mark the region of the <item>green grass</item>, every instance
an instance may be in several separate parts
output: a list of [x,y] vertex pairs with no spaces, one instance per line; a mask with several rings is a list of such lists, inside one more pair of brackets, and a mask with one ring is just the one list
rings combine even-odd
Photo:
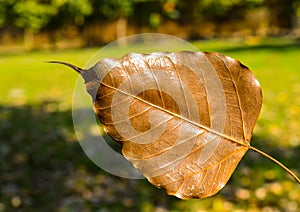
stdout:
[[0,58],[0,66],[2,67],[0,88],[1,92],[0,103],[5,104],[37,103],[43,101],[49,100],[47,101],[57,100],[67,105],[70,107],[74,85],[79,76],[74,72],[61,66],[47,63],[43,61],[52,60],[70,61],[79,66],[83,66],[88,59],[93,54],[93,50],[87,49],[83,49],[81,50],[71,50],[52,52],[35,52],[6,55],[2,55]]
[[[81,210],[92,211],[102,209],[110,211],[153,211],[160,208],[172,211],[233,211],[237,210],[268,211],[300,211],[300,187],[278,167],[255,153],[249,152],[242,161],[226,187],[216,196],[203,200],[182,201],[170,196],[152,186],[145,180],[132,180],[122,179],[108,174],[97,167],[85,156],[77,141],[73,128],[71,112],[73,91],[78,77],[77,73],[61,65],[44,63],[45,60],[57,60],[66,61],[82,67],[98,51],[97,47],[82,49],[47,52],[40,51],[21,53],[0,53],[1,74],[0,84],[0,211],[11,211],[18,208],[28,211],[40,210],[47,211],[64,211]],[[264,40],[255,38],[245,40],[218,40],[193,42],[202,51],[215,51],[223,53],[239,60],[253,71],[261,84],[264,97],[263,109],[254,132],[253,145],[269,153],[300,174],[300,97],[300,45],[295,41],[281,38]],[[125,53],[112,50],[107,55],[119,55]]]

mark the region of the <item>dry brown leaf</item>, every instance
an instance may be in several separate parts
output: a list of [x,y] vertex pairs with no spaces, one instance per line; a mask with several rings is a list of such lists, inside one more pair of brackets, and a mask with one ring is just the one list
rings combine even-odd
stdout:
[[183,199],[196,198],[204,198],[215,194],[226,184],[241,159],[249,148],[269,158],[286,170],[299,182],[298,178],[289,170],[277,161],[254,147],[250,146],[250,139],[262,105],[262,94],[260,86],[252,72],[238,61],[218,53],[185,52],[174,53],[128,54],[119,59],[105,58],[88,70],[83,70],[64,62],[82,75],[85,80],[86,88],[93,98],[94,109],[106,132],[122,145],[122,153],[151,183],[157,187],[165,189],[167,193]]

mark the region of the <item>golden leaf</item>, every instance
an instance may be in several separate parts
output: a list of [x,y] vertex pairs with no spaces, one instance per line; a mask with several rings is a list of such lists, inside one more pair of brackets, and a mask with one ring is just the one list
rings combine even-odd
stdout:
[[250,145],[250,141],[262,104],[262,94],[260,86],[252,72],[238,61],[218,53],[189,52],[185,51],[177,53],[128,54],[119,59],[105,58],[87,71],[63,62],[57,62],[70,66],[82,75],[85,80],[86,89],[93,99],[94,109],[106,132],[122,146],[122,153],[151,183],[157,187],[165,189],[167,193],[183,199],[196,198],[203,198],[213,195],[224,187],[241,159],[247,151],[251,149],[267,157],[282,167],[299,182],[295,174],[271,157]]

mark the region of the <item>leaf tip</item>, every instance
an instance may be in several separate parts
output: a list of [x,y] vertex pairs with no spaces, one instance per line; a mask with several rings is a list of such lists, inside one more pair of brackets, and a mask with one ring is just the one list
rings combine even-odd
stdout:
[[45,61],[43,62],[49,63],[53,63],[65,65],[71,68],[77,72],[77,73],[81,74],[83,73],[83,69],[72,64],[66,62],[58,61],[53,61],[49,60],[51,61]]

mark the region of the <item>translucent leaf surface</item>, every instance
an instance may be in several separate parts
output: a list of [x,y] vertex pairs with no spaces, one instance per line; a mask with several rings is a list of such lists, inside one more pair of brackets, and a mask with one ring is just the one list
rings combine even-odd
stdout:
[[61,63],[69,66],[81,74],[85,81],[86,89],[93,99],[94,109],[106,132],[115,140],[122,145],[122,154],[128,160],[156,187],[165,189],[167,193],[183,199],[196,198],[203,198],[213,195],[223,188],[248,149],[253,150],[268,158],[280,166],[300,183],[300,179],[290,170],[274,158],[250,145],[250,141],[262,104],[262,93],[259,83],[251,71],[238,61],[218,53],[196,52],[185,52],[174,53],[128,54],[119,59],[105,58],[88,70],[83,70],[69,63],[51,61],[55,63]]
[[[154,185],[160,188],[164,188],[168,193],[181,198],[202,198],[213,195],[225,185],[248,148],[253,128],[259,114],[262,102],[261,90],[258,82],[250,70],[235,60],[217,53],[203,53],[182,52],[178,53],[153,53],[148,55],[134,54],[129,54],[120,59],[103,59],[89,71],[97,73],[97,78],[86,82],[87,89],[94,97],[94,108],[107,133],[122,144],[122,153]],[[86,71],[86,76],[90,75]]]

